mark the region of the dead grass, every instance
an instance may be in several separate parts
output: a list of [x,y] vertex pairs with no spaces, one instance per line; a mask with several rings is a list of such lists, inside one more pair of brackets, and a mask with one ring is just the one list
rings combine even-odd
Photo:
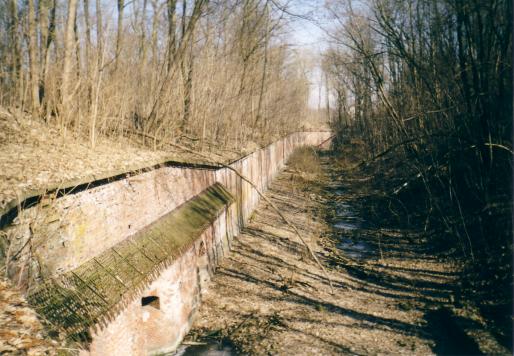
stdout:
[[[395,298],[377,293],[381,288],[346,272],[343,265],[331,269],[330,274],[336,285],[336,294],[331,296],[327,281],[317,267],[303,258],[304,251],[291,232],[280,223],[277,215],[262,204],[248,227],[237,240],[231,257],[223,262],[214,279],[214,285],[208,293],[200,310],[193,334],[201,334],[208,330],[222,330],[242,352],[252,354],[337,354],[342,352],[371,354],[376,353],[430,353],[430,343],[423,339],[420,324],[424,313],[411,306],[408,311],[402,310]],[[331,228],[318,213],[323,201],[319,191],[313,190],[292,194],[291,176],[296,174],[288,170],[273,185],[269,196],[309,239],[312,245],[319,240],[316,248],[327,263],[332,258],[338,256],[332,242],[322,237],[331,234]],[[406,297],[410,297],[415,291],[404,292]]]
[[301,147],[293,152],[290,157],[287,163],[290,170],[295,171],[300,174],[319,174],[321,171],[319,160],[317,153],[315,149],[311,147]]

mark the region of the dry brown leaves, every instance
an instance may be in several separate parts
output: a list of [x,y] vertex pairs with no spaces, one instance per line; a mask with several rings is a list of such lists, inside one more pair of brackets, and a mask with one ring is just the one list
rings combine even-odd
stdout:
[[0,354],[29,355],[45,355],[56,354],[54,352],[56,345],[45,339],[43,328],[41,323],[33,310],[29,308],[25,300],[19,292],[7,281],[2,279],[0,282]]
[[[415,260],[414,256],[405,261],[392,255],[379,262],[375,260],[352,269],[366,273],[388,276],[388,280],[376,281],[348,271],[348,265],[361,263],[344,259],[328,271],[337,291],[332,295],[326,279],[315,264],[310,262],[295,236],[265,203],[261,203],[248,226],[234,244],[230,257],[224,260],[214,276],[213,286],[206,294],[195,322],[192,335],[216,334],[231,341],[245,354],[267,355],[362,354],[431,354],[433,343],[425,332],[423,302],[442,298],[408,281],[420,274],[415,271],[433,270],[435,275],[422,276],[421,285],[443,285],[451,279],[437,274],[446,267],[434,261]],[[291,172],[285,172],[273,184],[268,196],[301,231],[327,263],[337,257],[332,245],[322,237],[330,231],[320,212],[326,202],[305,184],[298,190],[298,179],[293,179]],[[401,276],[403,262],[413,271],[407,276]],[[398,274],[390,268],[398,261]]]
[[[12,200],[21,198],[25,192],[34,190],[43,191],[50,186],[65,186],[67,182],[76,180],[86,177],[103,177],[110,172],[129,171],[135,166],[144,167],[154,164],[159,161],[174,160],[183,162],[202,163],[198,161],[198,157],[163,145],[160,150],[154,150],[141,146],[140,137],[121,137],[114,139],[101,138],[94,149],[90,147],[87,140],[71,132],[64,133],[51,125],[31,119],[20,113],[11,113],[0,107],[0,211]],[[211,145],[207,145],[203,148],[220,161],[230,161],[238,158],[245,152],[223,149]]]

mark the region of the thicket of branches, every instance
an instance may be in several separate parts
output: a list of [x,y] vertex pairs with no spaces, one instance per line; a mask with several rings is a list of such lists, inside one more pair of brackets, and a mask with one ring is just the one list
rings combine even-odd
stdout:
[[410,212],[420,212],[425,229],[433,241],[446,248],[453,248],[466,263],[472,279],[464,287],[469,289],[483,304],[503,305],[501,317],[509,316],[511,300],[512,206],[511,194],[512,150],[512,2],[508,0],[421,0],[411,1],[389,0],[372,0],[337,5],[335,1],[329,9],[338,23],[337,29],[330,34],[332,44],[325,54],[324,65],[334,103],[331,108],[333,125],[338,132],[339,143],[352,136],[364,140],[368,149],[368,160],[379,157],[394,157],[397,164],[395,174],[401,178],[391,190],[390,195],[400,199]]
[[238,148],[250,141],[268,140],[296,129],[304,112],[308,93],[308,84],[302,62],[286,44],[283,38],[284,14],[276,3],[263,0],[239,0],[219,1],[197,0],[122,0],[112,1],[90,0],[2,0],[0,4],[0,105],[18,108],[59,126],[63,132],[72,131],[88,137],[93,147],[99,135],[124,135],[135,132],[141,137],[153,137],[160,141],[174,140],[186,137],[200,144],[213,142]]

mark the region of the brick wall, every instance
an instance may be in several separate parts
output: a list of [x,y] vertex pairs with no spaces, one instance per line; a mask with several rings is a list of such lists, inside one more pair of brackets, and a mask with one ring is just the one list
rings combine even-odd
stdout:
[[[44,199],[41,204],[21,212],[12,226],[8,227],[7,233],[14,237],[12,250],[16,251],[30,238],[33,248],[20,256],[19,263],[11,269],[10,274],[18,281],[28,280],[25,275],[37,275],[36,270],[47,277],[71,270],[113,246],[163,216],[216,182],[220,182],[236,197],[236,201],[203,234],[194,245],[159,276],[141,296],[133,301],[104,328],[95,331],[90,354],[107,355],[112,354],[137,355],[155,351],[174,348],[189,329],[192,317],[218,261],[228,252],[231,239],[249,217],[259,200],[259,194],[232,171],[226,168],[215,170],[174,167],[163,167],[52,200]],[[316,145],[328,139],[331,134],[324,132],[292,134],[233,163],[233,167],[264,190],[284,165],[287,158],[295,148],[304,145]],[[159,308],[149,305],[142,306],[141,297],[159,297]]]

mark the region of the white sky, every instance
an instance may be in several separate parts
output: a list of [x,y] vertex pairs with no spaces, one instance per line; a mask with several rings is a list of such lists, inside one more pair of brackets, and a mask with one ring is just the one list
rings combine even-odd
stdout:
[[[287,4],[287,10],[292,14],[299,15],[302,17],[296,17],[290,16],[291,24],[290,42],[302,55],[309,59],[312,65],[312,69],[309,76],[311,83],[311,87],[309,101],[309,106],[314,109],[325,105],[325,89],[321,81],[322,74],[320,67],[321,53],[326,47],[326,42],[323,29],[319,26],[326,26],[327,24],[324,7],[324,0],[289,0],[287,3],[286,0],[274,0],[278,4]],[[301,18],[305,17],[309,19]]]

